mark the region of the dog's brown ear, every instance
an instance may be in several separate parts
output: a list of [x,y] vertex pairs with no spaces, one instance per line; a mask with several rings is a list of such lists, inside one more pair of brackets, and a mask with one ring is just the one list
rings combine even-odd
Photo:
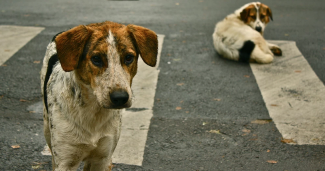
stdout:
[[[273,20],[272,12],[270,8],[266,5],[265,4],[261,4],[260,10],[260,14],[264,15],[268,17],[272,20]],[[269,20],[267,20],[267,22],[268,24]]]
[[268,15],[273,22],[273,18],[271,9],[268,7],[267,7],[266,11],[267,9],[267,17]]
[[259,10],[260,14],[268,17],[266,21],[264,22],[268,23],[269,21],[269,17],[272,21],[273,20],[272,11],[271,10],[267,5],[261,4],[261,6]]
[[156,33],[146,28],[139,26],[130,24],[130,25],[127,26],[128,30],[135,41],[137,46],[137,48],[144,62],[148,65],[153,67],[155,66],[157,61],[158,47],[158,41]]
[[82,55],[84,47],[87,41],[90,36],[92,31],[87,28],[86,26],[82,25],[80,25],[62,33],[58,35],[55,39],[57,54],[62,67],[64,71],[68,72],[73,70],[77,68],[80,56]]
[[243,10],[240,14],[240,16],[241,20],[245,23],[247,23],[251,22],[251,20],[255,17],[256,20],[256,16],[257,14],[256,9],[254,5],[250,5],[244,9]]

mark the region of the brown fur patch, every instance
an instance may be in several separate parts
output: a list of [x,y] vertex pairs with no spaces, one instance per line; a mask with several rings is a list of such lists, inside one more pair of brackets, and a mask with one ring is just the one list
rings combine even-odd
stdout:
[[58,35],[55,40],[58,57],[60,61],[62,67],[64,71],[68,72],[74,70],[78,65],[79,58],[81,55],[83,51],[85,44],[87,40],[91,34],[91,30],[88,30],[86,26],[82,25],[80,25]]
[[158,44],[157,35],[152,31],[143,27],[130,24],[130,25],[126,26],[128,27],[128,30],[134,39],[136,43],[138,49],[143,60],[147,65],[152,66],[152,67],[156,65],[157,56],[158,52]]
[[253,22],[256,20],[257,11],[254,5],[250,5],[244,9],[240,14],[241,19],[244,23],[248,23]]
[[282,56],[282,50],[280,48],[276,47],[273,47],[270,49],[275,56]]
[[[87,53],[85,54],[84,55],[83,59],[79,61],[79,65],[77,69],[76,70],[77,73],[80,78],[84,83],[89,84],[93,83],[93,81],[92,77],[95,77],[101,74],[105,71],[108,66],[108,62],[106,57],[107,55],[108,45],[106,41],[106,39],[108,32],[108,30],[106,34],[96,29],[94,29],[92,34],[87,44],[88,46]],[[101,58],[103,65],[100,67],[94,65],[91,61],[92,56],[97,56]]]
[[259,13],[260,17],[259,15],[261,21],[266,24],[271,20],[268,19],[272,18],[270,19],[273,20],[272,12],[270,8],[267,6],[263,4],[262,3],[259,9]]

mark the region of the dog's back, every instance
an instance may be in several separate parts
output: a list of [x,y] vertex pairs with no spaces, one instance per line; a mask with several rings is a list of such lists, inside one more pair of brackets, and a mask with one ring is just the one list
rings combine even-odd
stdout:
[[[252,32],[251,28],[243,23],[233,14],[226,17],[227,18],[220,22],[216,24],[215,30],[213,34],[213,40],[214,46],[218,53],[222,56],[229,59],[237,61],[248,62],[251,54],[255,46],[254,40],[253,42],[251,37],[259,37],[258,33]],[[250,37],[243,33],[250,33]]]

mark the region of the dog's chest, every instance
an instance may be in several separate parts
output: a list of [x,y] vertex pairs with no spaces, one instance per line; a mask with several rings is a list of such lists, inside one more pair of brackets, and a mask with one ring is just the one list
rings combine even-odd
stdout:
[[49,121],[52,126],[51,130],[53,133],[56,140],[67,140],[79,144],[86,144],[96,147],[99,140],[104,137],[119,135],[121,123],[120,109],[106,109],[99,107],[97,102],[91,91],[82,90],[75,80],[72,74],[54,70],[53,75],[49,82],[48,98],[49,106]]
[[121,120],[120,111],[115,110],[115,111],[106,110],[100,111],[96,113],[88,112],[92,110],[88,108],[83,108],[78,111],[69,113],[62,112],[62,111],[54,113],[51,117],[51,121],[54,126],[52,130],[55,135],[54,136],[56,140],[67,140],[76,144],[87,144],[91,148],[95,148],[100,139],[107,137],[114,137],[115,135],[119,135],[121,124]]

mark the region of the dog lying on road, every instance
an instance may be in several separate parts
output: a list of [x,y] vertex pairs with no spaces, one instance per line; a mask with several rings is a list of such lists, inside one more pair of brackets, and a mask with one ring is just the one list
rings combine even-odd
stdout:
[[132,80],[137,72],[137,61],[140,54],[145,63],[153,68],[156,64],[158,49],[158,44],[157,35],[152,31],[143,27],[134,25],[124,25],[107,21],[107,22],[85,25],[81,25],[59,34],[53,38],[52,42],[48,45],[41,72],[41,83],[44,106],[44,133],[47,143],[51,150],[52,156],[52,164],[53,170],[58,171],[76,170],[81,162],[85,160],[84,171],[106,171],[111,170],[111,158],[120,136],[121,118],[121,109],[130,107],[132,103],[132,93],[131,88]]
[[215,49],[220,55],[226,58],[237,61],[263,63],[261,64],[272,63],[274,55],[281,56],[282,52],[280,48],[276,45],[269,43],[263,38],[263,34],[266,26],[270,19],[272,20],[272,14],[271,9],[267,6],[259,2],[254,2],[246,4],[237,10],[232,14],[228,15],[225,19],[221,21],[216,24],[215,30],[212,36]]

